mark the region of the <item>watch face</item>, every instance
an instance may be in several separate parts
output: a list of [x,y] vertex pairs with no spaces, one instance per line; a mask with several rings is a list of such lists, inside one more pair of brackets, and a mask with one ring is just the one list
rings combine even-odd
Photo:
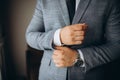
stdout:
[[79,67],[82,65],[83,65],[83,61],[78,59],[76,63],[74,64]]

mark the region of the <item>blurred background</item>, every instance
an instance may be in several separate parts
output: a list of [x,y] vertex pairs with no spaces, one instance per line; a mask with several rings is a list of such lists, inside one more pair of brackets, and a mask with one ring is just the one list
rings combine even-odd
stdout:
[[36,0],[0,0],[0,69],[0,80],[1,80],[1,70],[3,74],[2,76],[2,80],[21,80],[19,79],[25,80],[27,75],[26,60],[26,55],[27,45],[25,39],[25,32],[28,25],[32,17],[34,10],[36,2]]

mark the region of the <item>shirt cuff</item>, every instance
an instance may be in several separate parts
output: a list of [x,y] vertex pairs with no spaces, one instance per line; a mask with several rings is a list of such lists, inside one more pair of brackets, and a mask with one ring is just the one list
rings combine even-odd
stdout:
[[60,30],[62,29],[57,29],[59,30],[56,30],[54,34],[54,38],[53,42],[55,46],[61,46],[62,45],[60,39]]
[[82,64],[81,67],[85,67],[85,63],[83,54],[81,50],[78,50],[78,54],[80,54],[80,58],[81,58],[83,62],[83,66]]

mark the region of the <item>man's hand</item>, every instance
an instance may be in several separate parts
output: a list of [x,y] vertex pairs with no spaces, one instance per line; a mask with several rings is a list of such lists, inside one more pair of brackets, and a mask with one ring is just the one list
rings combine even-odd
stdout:
[[61,29],[60,36],[61,41],[63,44],[70,45],[78,44],[82,44],[82,42],[84,39],[85,31],[87,27],[88,26],[84,23],[82,24],[76,24],[68,26],[65,27]]
[[54,62],[57,67],[68,67],[72,66],[74,62],[77,57],[77,53],[78,55],[77,51],[66,47],[56,47],[56,50],[54,52],[52,57]]

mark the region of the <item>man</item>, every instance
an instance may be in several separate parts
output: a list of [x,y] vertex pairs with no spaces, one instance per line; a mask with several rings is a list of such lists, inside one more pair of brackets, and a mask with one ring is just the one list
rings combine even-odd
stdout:
[[[114,75],[112,74],[116,74],[119,62],[118,60],[120,56],[120,36],[119,38],[120,30],[120,12],[116,0],[76,0],[76,7],[72,6],[74,7],[76,11],[74,15],[74,10],[71,11],[72,7],[70,9],[69,7],[68,0],[38,0],[34,15],[28,28],[27,27],[26,35],[26,39],[28,44],[32,47],[39,50],[44,50],[44,54],[41,63],[40,71],[39,76],[39,80],[115,80],[120,77],[117,76],[119,75]],[[73,3],[75,2],[70,2]]]

